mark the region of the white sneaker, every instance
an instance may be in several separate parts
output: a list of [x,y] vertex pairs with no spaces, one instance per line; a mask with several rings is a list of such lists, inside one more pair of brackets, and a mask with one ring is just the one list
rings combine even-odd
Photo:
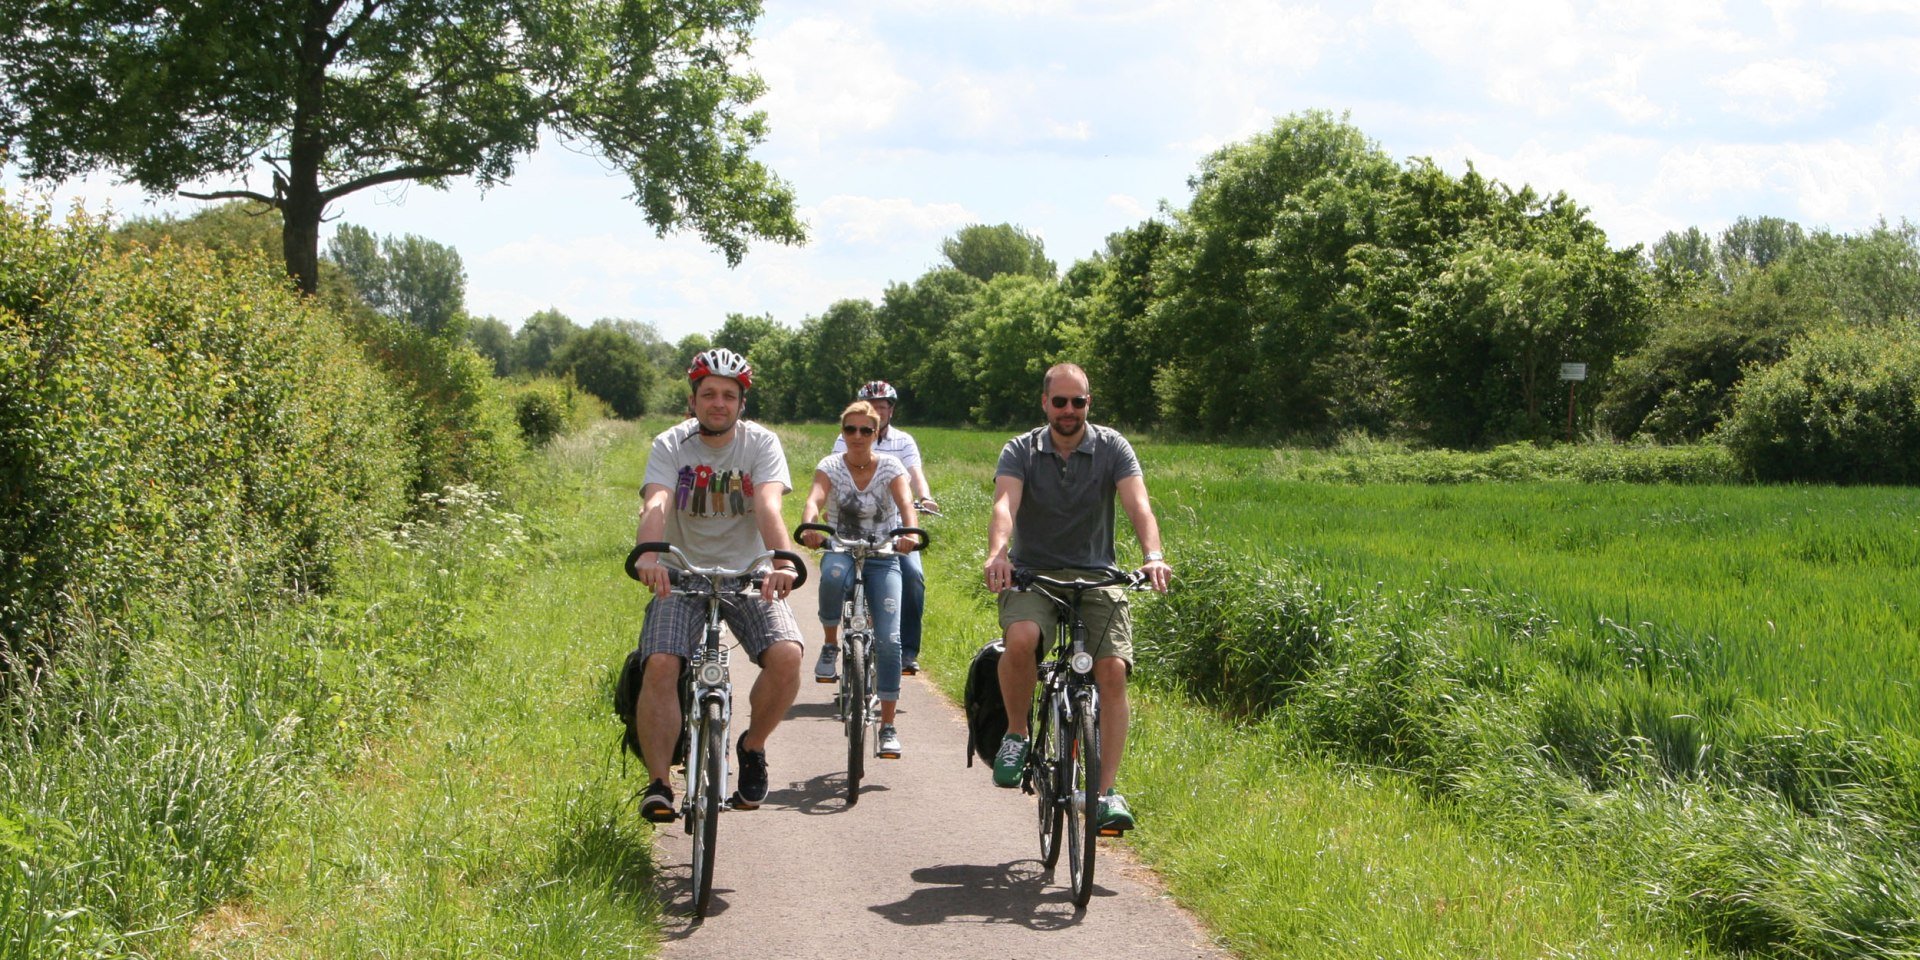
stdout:
[[822,646],[815,668],[815,678],[818,683],[829,683],[836,682],[838,678],[838,665],[839,647],[836,643]]
[[880,728],[876,753],[882,758],[897,759],[902,756],[902,745],[896,729],[893,725],[884,725]]

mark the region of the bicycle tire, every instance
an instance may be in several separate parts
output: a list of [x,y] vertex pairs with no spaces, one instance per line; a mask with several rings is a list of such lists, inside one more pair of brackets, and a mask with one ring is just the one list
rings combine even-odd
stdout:
[[1042,863],[1047,870],[1054,870],[1059,858],[1065,812],[1060,801],[1063,795],[1058,775],[1061,753],[1059,737],[1062,726],[1059,722],[1055,692],[1043,686],[1041,705],[1032,732],[1030,769],[1035,790]]
[[868,703],[866,659],[868,655],[865,637],[851,634],[843,639],[843,656],[842,671],[845,682],[844,724],[848,741],[847,764],[847,805],[852,806],[858,803],[860,785],[864,775]]
[[724,782],[722,772],[726,747],[726,735],[718,703],[704,704],[697,762],[696,785],[689,789],[693,807],[690,814],[699,820],[693,831],[692,874],[693,912],[696,917],[705,918],[711,902],[714,863],[716,858],[717,824],[723,801]]
[[1099,784],[1101,756],[1097,701],[1089,698],[1074,708],[1067,756],[1061,780],[1067,791],[1066,811],[1070,882],[1070,889],[1075,908],[1084,908],[1090,900],[1093,885],[1099,804]]

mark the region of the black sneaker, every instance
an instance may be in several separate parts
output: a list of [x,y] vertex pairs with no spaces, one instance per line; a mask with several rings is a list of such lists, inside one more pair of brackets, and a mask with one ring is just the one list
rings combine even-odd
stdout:
[[640,813],[643,819],[653,823],[662,824],[673,822],[677,816],[672,788],[662,780],[654,779],[644,791],[640,806]]
[[736,793],[735,806],[748,810],[755,809],[763,803],[767,795],[769,783],[766,751],[751,751],[744,747],[745,735],[744,731],[737,743],[737,750],[739,769],[739,785]]
[[909,657],[903,660],[901,671],[903,675],[917,675],[920,669],[917,658]]

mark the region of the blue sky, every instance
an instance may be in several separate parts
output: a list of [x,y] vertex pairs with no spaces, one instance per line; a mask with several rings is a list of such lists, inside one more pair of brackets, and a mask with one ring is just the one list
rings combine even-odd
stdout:
[[[1842,232],[1920,215],[1920,0],[1382,0],[1300,3],[1241,0],[767,0],[751,63],[773,88],[763,101],[773,132],[759,154],[794,186],[812,235],[806,247],[756,246],[737,269],[693,237],[657,238],[625,197],[625,182],[591,159],[550,144],[525,162],[511,184],[483,194],[469,185],[367,192],[335,206],[334,215],[382,234],[414,233],[458,248],[469,274],[468,309],[516,324],[531,312],[554,306],[583,324],[607,316],[652,322],[670,339],[716,327],[728,312],[768,314],[792,326],[843,297],[877,299],[888,282],[911,280],[939,261],[938,243],[964,224],[1012,222],[1039,236],[1062,268],[1100,248],[1107,235],[1190,198],[1187,180],[1210,151],[1268,129],[1276,117],[1312,108],[1340,112],[1396,159],[1426,156],[1455,173],[1471,164],[1506,183],[1571,194],[1621,247],[1695,224],[1714,231],[1741,215],[1774,215]],[[153,203],[100,177],[55,194],[128,214],[193,208],[182,202]]]

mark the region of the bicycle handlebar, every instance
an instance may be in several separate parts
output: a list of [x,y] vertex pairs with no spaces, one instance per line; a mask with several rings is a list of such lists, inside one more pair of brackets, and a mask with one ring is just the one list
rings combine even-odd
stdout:
[[802,533],[810,531],[822,533],[828,539],[824,549],[842,552],[853,552],[850,548],[856,545],[862,545],[871,548],[866,555],[883,557],[899,554],[892,544],[893,539],[905,536],[916,537],[919,541],[914,551],[924,551],[930,544],[930,537],[923,529],[916,527],[898,527],[880,538],[847,541],[841,539],[834,527],[818,523],[802,523],[794,530],[794,537],[797,542]]
[[805,563],[799,555],[791,551],[774,549],[760,553],[739,570],[716,567],[703,568],[697,566],[677,547],[661,540],[637,544],[626,558],[624,569],[628,576],[636,581],[640,580],[637,563],[642,555],[648,553],[661,554],[660,561],[664,567],[670,559],[673,565],[668,567],[670,580],[677,586],[682,574],[707,578],[711,581],[733,578],[742,578],[757,587],[772,570],[771,561],[781,558],[792,563],[795,576],[793,588],[801,587],[808,579]]
[[1066,590],[1080,591],[1113,586],[1124,586],[1136,590],[1149,588],[1149,578],[1143,570],[1135,570],[1130,572],[1117,570],[1105,579],[1097,580],[1060,580],[1023,569],[1015,571],[1010,589],[1026,592],[1035,586]]

